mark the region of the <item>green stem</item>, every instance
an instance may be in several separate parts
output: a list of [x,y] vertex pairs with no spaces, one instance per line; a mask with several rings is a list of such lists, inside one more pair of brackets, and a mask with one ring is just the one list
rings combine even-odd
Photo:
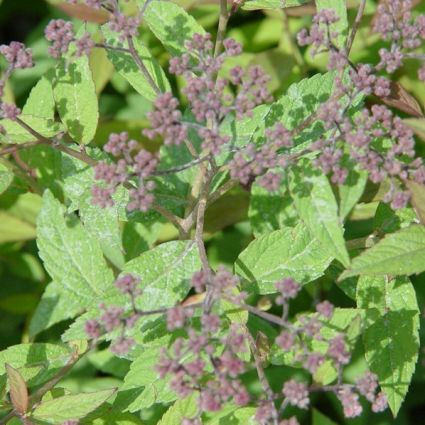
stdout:
[[229,18],[229,14],[227,6],[227,0],[220,0],[220,14],[218,26],[216,42],[214,52],[214,56],[218,56],[220,53],[222,48],[225,35]]

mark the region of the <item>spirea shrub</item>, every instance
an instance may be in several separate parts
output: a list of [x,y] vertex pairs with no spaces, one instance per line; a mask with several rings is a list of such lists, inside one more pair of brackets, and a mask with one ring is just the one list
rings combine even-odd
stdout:
[[[218,20],[218,30],[211,34],[182,7],[170,1],[72,0],[64,8],[80,18],[95,16],[98,24],[58,18],[50,21],[43,31],[53,66],[43,74],[22,106],[14,104],[8,81],[38,65],[31,49],[16,41],[0,46],[3,66],[0,83],[0,188],[3,193],[37,198],[36,239],[39,256],[50,280],[28,325],[23,343],[0,352],[1,424],[237,424],[287,425],[332,423],[320,411],[324,405],[335,420],[343,421],[360,416],[375,424],[384,414],[396,416],[407,394],[419,354],[419,308],[411,278],[425,270],[425,165],[418,144],[424,133],[422,107],[397,79],[397,73],[405,67],[415,70],[415,81],[425,80],[425,19],[409,0],[359,1],[356,9],[348,9],[345,0],[316,0],[314,13],[300,1],[222,1],[213,14]],[[243,44],[229,36],[232,21],[257,9],[279,16],[287,25],[285,38],[298,61],[282,93],[259,60],[247,65]],[[138,131],[116,122],[108,126],[107,95],[100,94],[109,79],[118,87],[128,84],[142,100]],[[218,255],[211,241],[237,222],[248,228],[236,256],[228,260],[225,241]],[[358,47],[370,32],[377,47],[366,62]],[[78,378],[87,369],[104,377],[92,385],[78,385]],[[354,224],[365,217],[371,223],[360,237],[352,238]],[[306,16],[290,26],[293,11]]]

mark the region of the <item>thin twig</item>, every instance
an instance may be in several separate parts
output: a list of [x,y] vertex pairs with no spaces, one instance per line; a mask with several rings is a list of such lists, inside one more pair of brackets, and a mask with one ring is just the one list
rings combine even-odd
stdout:
[[183,230],[182,225],[182,220],[181,218],[176,216],[169,211],[167,209],[156,203],[153,203],[151,208],[155,211],[157,212],[169,221],[176,226],[179,231]]
[[213,192],[209,198],[207,203],[207,207],[214,203],[217,200],[227,192],[233,188],[238,185],[238,181],[234,180],[229,180],[215,191]]
[[[89,165],[94,167],[98,164],[97,160],[91,157],[83,151],[75,150],[69,147],[55,142],[45,137],[32,128],[19,118],[15,121],[22,127],[35,137],[37,138],[40,143],[45,144],[53,148],[69,155],[80,160],[85,163]],[[154,203],[152,209],[157,212],[173,224],[181,231],[182,229],[182,219],[176,216],[166,209],[159,205]],[[128,185],[123,185],[128,188]]]
[[274,394],[272,390],[265,374],[264,370],[258,351],[257,347],[253,338],[247,329],[247,336],[250,347],[254,360],[259,380],[265,393],[268,400],[272,408],[272,415],[273,425],[278,425],[279,415],[275,405],[274,404]]
[[[56,386],[59,381],[65,376],[80,359],[82,356],[93,348],[90,344],[86,351],[80,354],[75,350],[65,365],[48,381],[33,394],[29,397],[29,405],[33,408],[37,405],[45,394]],[[12,410],[0,421],[0,425],[3,425],[7,423],[14,417],[18,417],[20,416],[15,410]]]
[[239,307],[263,319],[267,321],[275,324],[282,327],[287,325],[288,324],[279,317],[261,310],[251,305],[243,303],[239,303],[238,306]]
[[217,33],[216,42],[214,52],[215,57],[219,55],[221,51],[223,44],[224,38],[226,33],[227,25],[229,18],[229,16],[227,4],[227,0],[220,0],[220,14]]
[[4,425],[7,424],[12,418],[20,416],[13,410],[9,412],[4,418],[0,420],[0,425]]
[[[159,314],[164,314],[171,310],[170,309],[169,307],[163,307],[165,308],[161,308],[153,310],[146,311],[135,309],[135,313],[141,317],[143,316],[147,316]],[[203,303],[200,302],[200,303],[184,305],[180,304],[179,307],[184,308],[182,309],[189,310],[199,308],[203,306]]]
[[197,158],[198,157],[198,153],[197,151],[191,142],[187,139],[186,138],[184,142],[191,155],[193,158]]
[[141,59],[138,54],[136,49],[134,45],[133,39],[130,35],[129,37],[128,35],[127,40],[131,56],[149,84],[152,88],[156,94],[160,94],[161,92],[160,88],[157,85],[151,76],[149,72]]
[[22,160],[19,154],[19,151],[12,152],[12,156],[17,166],[24,172],[32,179],[36,178],[36,174],[35,170],[30,167],[27,163]]
[[149,5],[153,0],[146,0],[143,5],[141,9],[140,8],[139,17],[141,21],[142,21],[147,8]]
[[357,14],[350,33],[349,37],[347,38],[346,47],[346,54],[348,58],[348,56],[350,52],[357,32],[364,13],[365,8],[366,4],[366,0],[361,0]]
[[195,236],[194,236],[196,244],[197,244],[202,265],[203,270],[207,273],[209,273],[210,269],[205,247],[203,239],[203,235],[205,215],[206,208],[208,200],[209,188],[210,181],[212,176],[207,175],[204,183],[201,190],[200,197],[197,208],[196,221]]
[[108,50],[118,51],[131,54],[131,53],[130,49],[118,46],[114,46],[102,43],[96,43],[94,47],[101,48]]
[[67,374],[83,355],[89,351],[91,348],[90,346],[85,352],[80,355],[75,350],[72,354],[66,365],[60,369],[56,375],[54,376],[35,392],[30,398],[30,405],[33,406],[40,401],[45,394],[56,386],[57,383]]
[[45,143],[42,141],[36,140],[38,141],[32,142],[28,142],[20,144],[15,144],[6,146],[5,148],[0,150],[0,156],[4,156],[9,154],[13,154],[15,152],[19,151],[19,150],[28,148],[43,144]]
[[42,135],[27,124],[18,117],[16,120],[17,123],[35,137],[37,138],[39,143],[48,145],[57,150],[61,151],[82,161],[86,163],[91,166],[95,166],[98,162],[82,151],[78,151],[56,142]]
[[184,232],[180,235],[184,238],[186,238],[190,232],[190,230],[195,223],[198,211],[200,192],[201,194],[206,174],[208,170],[207,165],[203,162],[198,163],[200,166],[197,174],[195,178],[190,192],[187,197],[187,203],[186,205],[183,223]]
[[411,53],[404,53],[403,56],[405,58],[412,59],[425,60],[425,54]]
[[153,175],[158,176],[172,174],[183,171],[197,165],[210,159],[210,155],[205,155],[187,163],[174,167],[168,169],[158,170],[153,173]]
[[41,189],[35,180],[30,175],[15,164],[8,160],[0,157],[0,163],[2,163],[8,168],[17,176],[23,180],[29,187],[31,192],[42,195],[42,191]]

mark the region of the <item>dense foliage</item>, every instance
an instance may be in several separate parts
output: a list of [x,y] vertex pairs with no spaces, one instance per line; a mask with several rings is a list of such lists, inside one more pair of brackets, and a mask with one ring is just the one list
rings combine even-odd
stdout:
[[[421,355],[421,313],[425,295],[425,169],[424,156],[425,4],[408,0],[315,0],[222,0],[218,3],[156,0],[42,0],[33,3],[0,1],[0,22],[5,39],[0,47],[0,331],[0,424],[182,425],[255,423],[260,425],[405,424],[425,422],[423,395],[425,379]],[[31,13],[40,13],[45,22],[15,29],[14,16],[31,23]]]

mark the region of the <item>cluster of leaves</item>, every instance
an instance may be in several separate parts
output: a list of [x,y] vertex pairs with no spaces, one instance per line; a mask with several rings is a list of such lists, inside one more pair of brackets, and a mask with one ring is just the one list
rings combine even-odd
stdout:
[[[361,424],[385,418],[398,415],[413,380],[420,377],[420,313],[425,247],[425,170],[418,141],[425,136],[421,104],[406,90],[421,87],[425,19],[409,0],[360,1],[356,10],[343,0],[316,0],[314,11],[302,1],[249,0],[194,7],[191,15],[179,3],[164,1],[75,0],[54,5],[75,20],[51,20],[44,30],[44,54],[16,42],[0,46],[4,66],[0,81],[0,239],[4,276],[18,281],[17,290],[0,302],[10,314],[29,314],[23,338],[0,352],[0,424],[235,424],[243,422],[265,424],[334,423],[318,410],[323,410],[340,423],[357,416]],[[15,103],[12,87],[17,95],[26,72],[38,78],[27,98]],[[265,39],[255,44],[239,45],[255,32]],[[262,10],[264,18],[251,22],[252,10]],[[30,282],[38,287],[32,292],[19,289]],[[203,29],[218,24],[215,37]]]

